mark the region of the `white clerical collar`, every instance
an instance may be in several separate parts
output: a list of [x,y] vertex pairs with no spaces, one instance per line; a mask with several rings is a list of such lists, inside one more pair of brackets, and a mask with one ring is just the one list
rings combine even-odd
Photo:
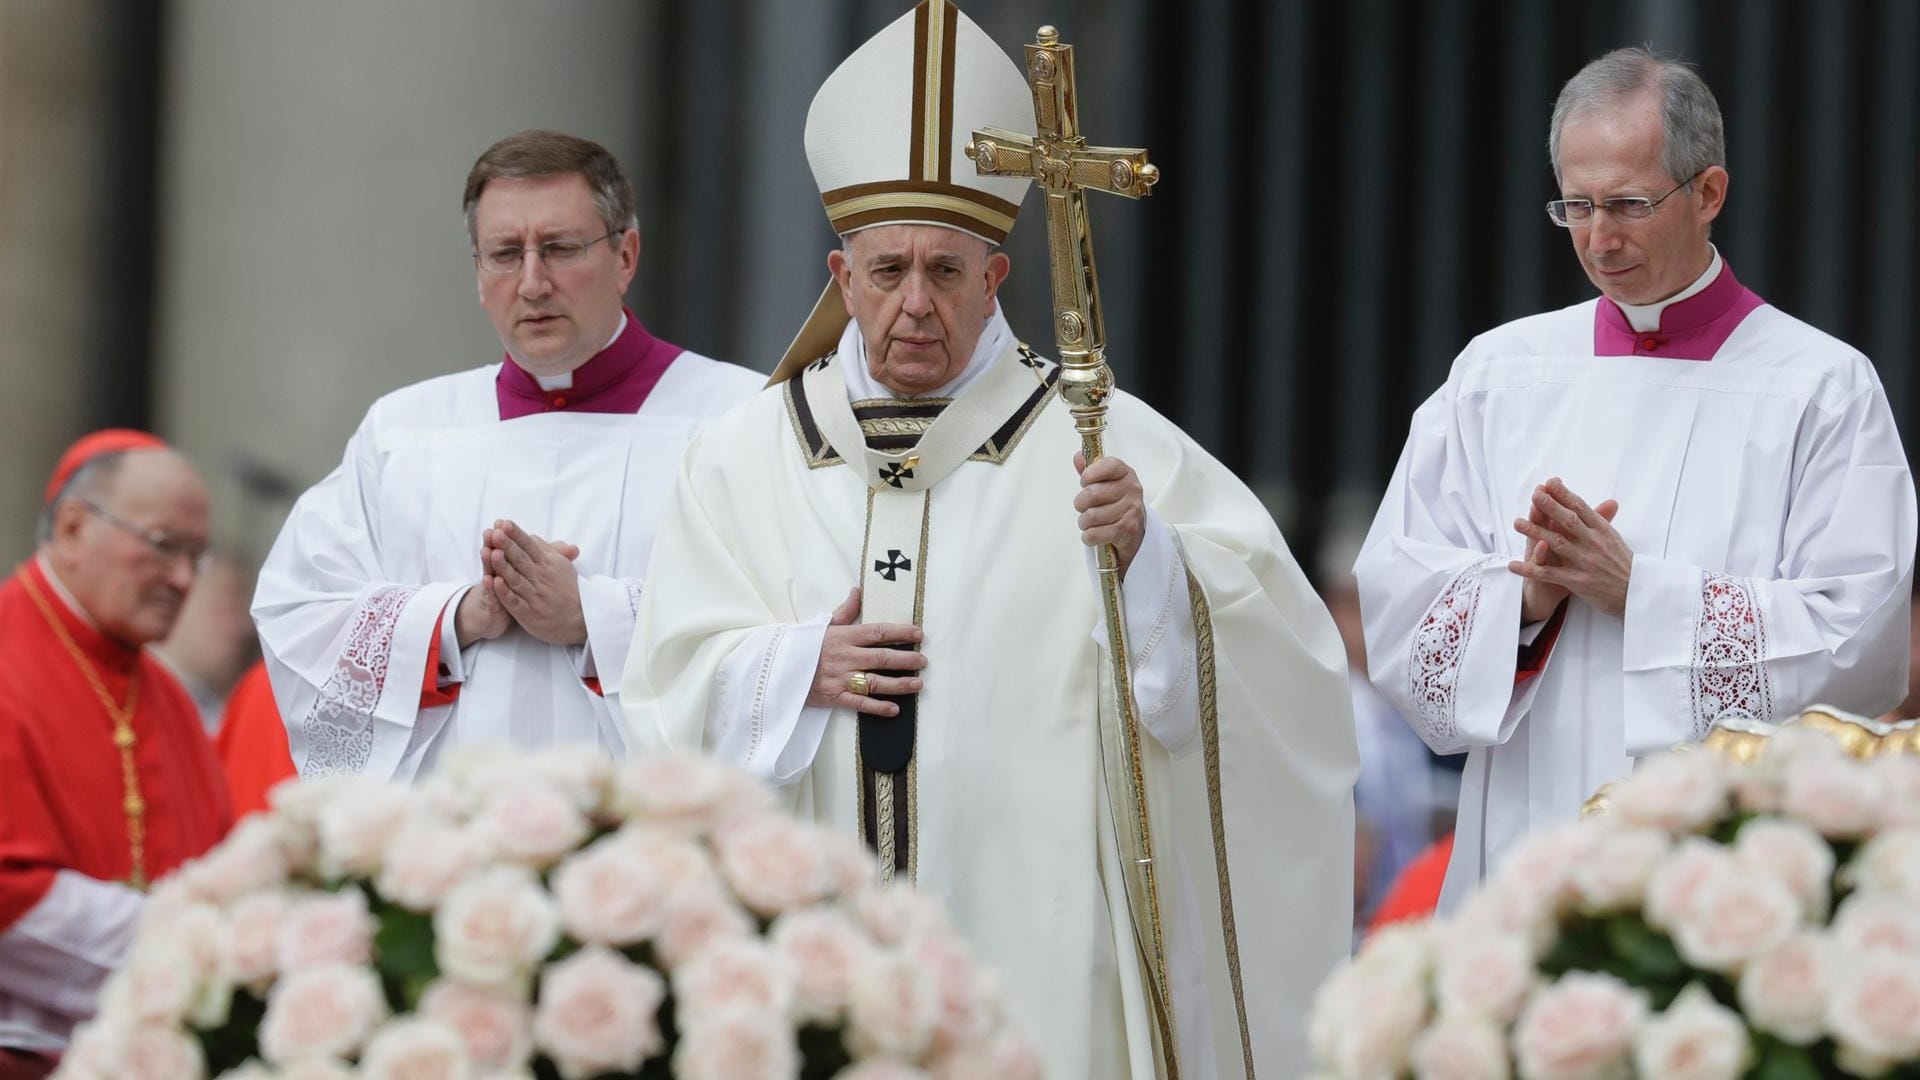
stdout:
[[1667,307],[1696,295],[1706,289],[1717,277],[1723,265],[1720,254],[1714,246],[1709,244],[1712,255],[1709,266],[1691,285],[1671,297],[1645,305],[1629,305],[1616,303],[1635,331],[1643,333],[1659,332],[1662,314]]
[[[921,397],[956,398],[990,369],[993,362],[1013,344],[1014,336],[997,302],[994,311],[989,317],[967,365],[959,377]],[[868,367],[864,338],[856,320],[850,320],[840,342],[839,353],[844,359],[844,376],[851,400],[890,399],[900,396],[874,379]]]
[[70,592],[52,566],[49,560],[42,554],[36,553],[35,560],[59,600],[87,626],[97,631],[101,629],[97,623]]
[[[535,380],[543,390],[549,391],[563,389],[570,389],[573,385],[573,372],[570,370],[553,376],[534,376]],[[619,338],[627,326],[627,317],[623,311],[619,322],[612,336],[594,356],[612,346]]]

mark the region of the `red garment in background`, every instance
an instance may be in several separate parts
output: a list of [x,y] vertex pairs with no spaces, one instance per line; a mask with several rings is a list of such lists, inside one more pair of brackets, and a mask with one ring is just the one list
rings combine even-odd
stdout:
[[1430,918],[1437,906],[1453,849],[1454,834],[1450,832],[1422,851],[1402,869],[1382,899],[1368,928],[1368,934],[1377,932],[1384,926],[1397,922]]
[[282,718],[278,712],[264,662],[257,660],[238,682],[228,700],[215,743],[218,757],[224,770],[236,819],[268,808],[268,793],[279,783],[297,776]]

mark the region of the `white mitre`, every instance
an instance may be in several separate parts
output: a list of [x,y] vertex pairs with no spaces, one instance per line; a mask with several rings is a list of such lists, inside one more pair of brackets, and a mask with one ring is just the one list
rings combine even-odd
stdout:
[[[885,224],[928,224],[953,228],[998,245],[1011,231],[1029,180],[979,174],[964,152],[973,131],[987,126],[1026,132],[1033,128],[1033,101],[1021,68],[974,22],[947,0],[925,0],[856,49],[825,81],[810,106],[805,134],[808,159],[834,232],[842,235]],[[835,348],[849,318],[838,287],[831,281],[769,381],[777,384]]]

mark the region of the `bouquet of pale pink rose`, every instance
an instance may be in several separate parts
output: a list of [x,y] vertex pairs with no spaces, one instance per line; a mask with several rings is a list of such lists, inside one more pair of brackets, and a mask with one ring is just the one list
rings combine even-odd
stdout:
[[349,778],[314,780],[277,789],[272,813],[248,818],[222,845],[160,884],[150,898],[127,962],[108,982],[98,1016],[77,1030],[60,1077],[256,1080],[667,1077],[701,1080],[788,1078],[1012,1080],[1039,1075],[1037,1058],[999,1013],[994,987],[940,911],[907,888],[874,886],[875,867],[858,843],[776,813],[770,793],[741,774],[708,760],[666,755],[617,766],[595,752],[558,751],[530,757],[469,754],[412,788]]
[[1325,1076],[1373,1080],[1568,1080],[1591,1078],[1811,1080],[1823,1076],[1920,1078],[1920,759],[1897,754],[1856,761],[1826,737],[1788,728],[1748,765],[1711,751],[1677,751],[1645,762],[1612,790],[1604,814],[1527,838],[1450,919],[1382,930],[1318,991],[1309,1022],[1310,1045]]

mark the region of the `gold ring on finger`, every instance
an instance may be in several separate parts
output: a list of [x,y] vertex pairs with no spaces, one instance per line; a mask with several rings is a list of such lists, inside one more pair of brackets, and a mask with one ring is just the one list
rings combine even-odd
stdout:
[[849,692],[858,696],[869,696],[872,690],[870,673],[865,672],[854,672],[847,677],[846,685]]

